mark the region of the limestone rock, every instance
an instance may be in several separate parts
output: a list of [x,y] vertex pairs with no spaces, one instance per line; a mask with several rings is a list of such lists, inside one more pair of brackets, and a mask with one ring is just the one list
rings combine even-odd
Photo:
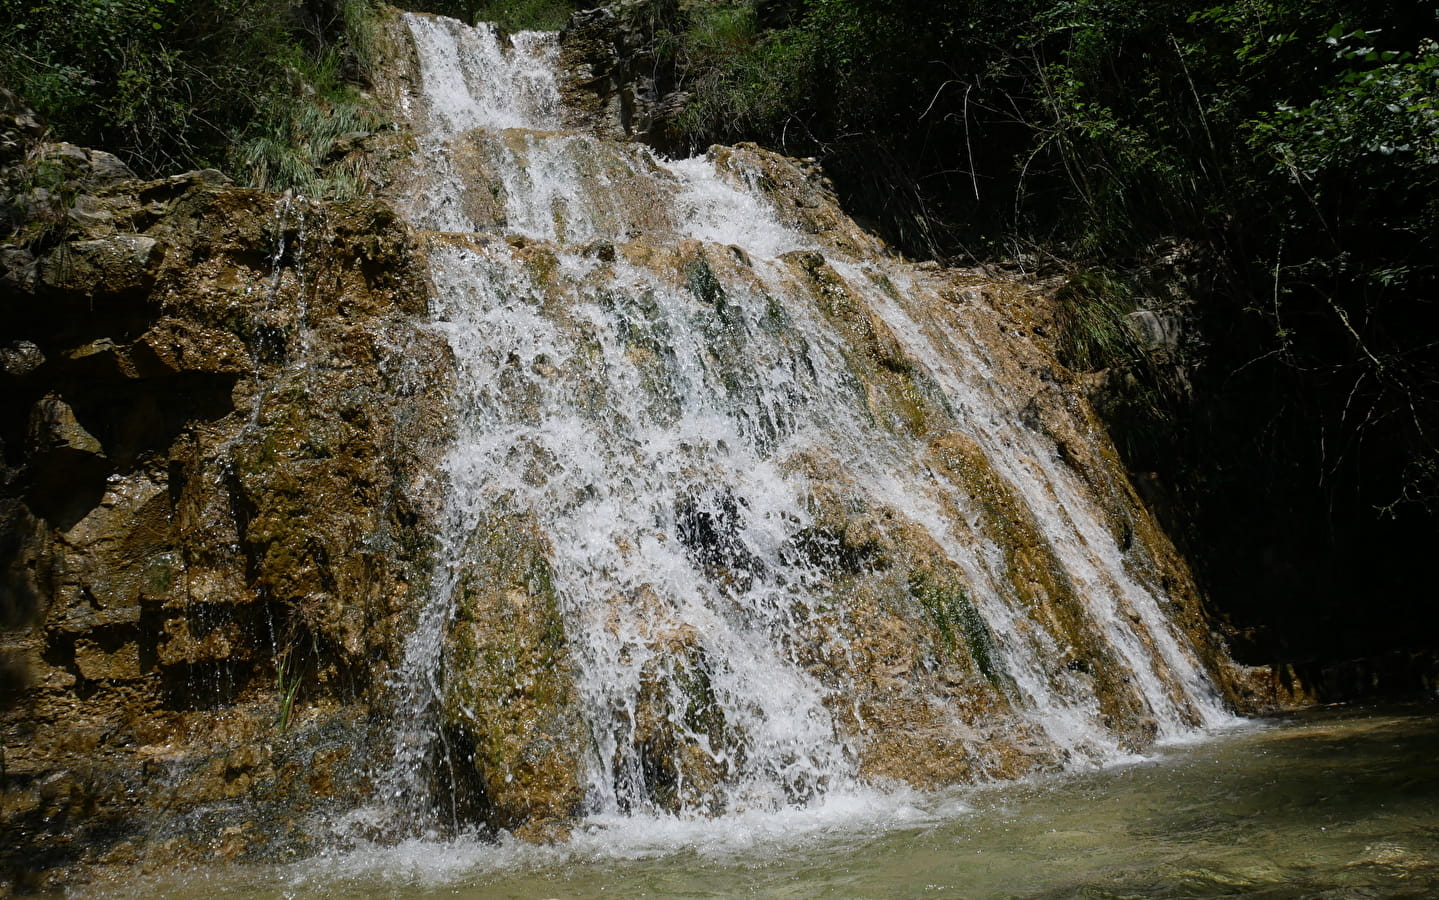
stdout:
[[45,362],[45,356],[36,344],[30,341],[22,340],[13,342],[9,347],[0,348],[0,369],[5,375],[15,378],[23,378],[40,368]]
[[105,206],[102,202],[92,195],[83,194],[76,197],[72,202],[66,214],[72,223],[83,228],[102,228],[109,225],[113,222],[114,216]]
[[496,824],[533,837],[551,837],[580,811],[584,800],[581,723],[565,635],[547,563],[543,537],[521,517],[480,522],[471,545],[467,569],[457,587],[457,613],[447,638],[444,708],[448,727],[463,736],[470,747]]
[[82,676],[88,680],[123,681],[134,681],[142,677],[139,659],[138,644],[128,643],[112,651],[90,641],[80,640],[75,645],[75,663]]
[[151,377],[181,373],[237,374],[249,371],[252,367],[249,352],[242,340],[231,332],[172,317],[167,317],[160,320],[127,349],[129,367],[126,374],[136,377]]
[[1177,352],[1182,335],[1181,326],[1176,316],[1167,313],[1150,310],[1136,310],[1128,315],[1128,320],[1137,340],[1146,352],[1171,354]]
[[32,411],[30,423],[30,435],[31,451],[37,454],[46,454],[62,451],[85,455],[104,456],[104,450],[99,441],[80,424],[70,406],[57,395],[51,394],[38,401]]
[[560,83],[570,126],[600,133],[622,134],[626,115],[625,103],[620,94],[624,87],[621,66],[619,23],[613,12],[605,6],[577,11],[566,24],[561,37]]
[[145,235],[121,234],[109,238],[77,241],[63,244],[39,260],[39,281],[45,288],[60,292],[84,295],[115,294],[147,289],[153,284],[164,253],[164,246],[154,238]]
[[105,151],[92,149],[88,152],[90,169],[90,182],[103,184],[135,179],[135,175],[118,157]]
[[28,249],[14,246],[0,247],[0,285],[7,289],[27,293],[33,290],[36,278],[37,263],[33,255]]
[[[426,298],[407,230],[379,202],[323,205],[235,187],[214,169],[140,183],[108,155],[56,143],[39,157],[77,189],[68,207],[54,194],[27,194],[19,234],[46,234],[35,255],[17,244],[0,248],[5,301],[0,307],[0,414],[8,424],[0,480],[0,726],[5,753],[0,830],[16,838],[0,848],[0,884],[33,870],[34,860],[65,844],[68,878],[95,861],[135,855],[171,862],[209,854],[198,833],[219,819],[218,834],[242,806],[257,826],[226,834],[225,850],[241,856],[279,847],[306,848],[314,840],[306,818],[366,791],[372,705],[379,705],[406,621],[429,576],[430,519],[438,510],[433,469],[446,428],[439,401],[450,362],[441,339],[418,326]],[[192,830],[176,835],[176,810]]]
[[641,2],[625,0],[575,12],[562,32],[559,71],[560,89],[565,108],[566,126],[609,137],[637,139],[668,151],[675,151],[670,124],[682,114],[690,95],[655,77],[664,68],[656,64],[654,46],[635,24],[648,17]]

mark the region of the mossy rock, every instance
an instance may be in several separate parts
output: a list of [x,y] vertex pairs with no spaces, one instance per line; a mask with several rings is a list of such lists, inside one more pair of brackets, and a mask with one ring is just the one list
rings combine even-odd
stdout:
[[473,748],[473,764],[485,787],[493,825],[527,834],[548,835],[553,824],[574,818],[581,810],[584,798],[583,740],[573,670],[549,563],[547,543],[535,524],[526,517],[495,514],[481,519],[470,541],[466,567],[456,586],[456,613],[446,638],[443,699],[445,726],[466,737]]

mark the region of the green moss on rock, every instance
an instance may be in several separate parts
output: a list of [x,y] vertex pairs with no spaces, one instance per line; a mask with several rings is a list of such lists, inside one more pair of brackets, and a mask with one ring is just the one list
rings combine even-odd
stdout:
[[518,515],[495,514],[482,519],[472,536],[465,570],[457,584],[456,613],[446,639],[443,708],[447,727],[465,735],[474,750],[473,763],[486,789],[493,823],[528,837],[551,837],[579,812],[584,798],[582,734],[572,667],[549,562],[547,543],[531,519]]

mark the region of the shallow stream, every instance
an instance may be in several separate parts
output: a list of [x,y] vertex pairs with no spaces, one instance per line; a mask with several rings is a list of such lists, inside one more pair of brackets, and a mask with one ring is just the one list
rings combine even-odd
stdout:
[[1330,710],[1259,723],[1097,771],[944,792],[832,797],[818,808],[709,820],[621,818],[587,820],[565,846],[545,847],[467,840],[353,848],[289,866],[224,868],[102,891],[104,895],[179,898],[563,898],[640,897],[663,898],[1200,898],[1242,896],[1273,898],[1439,897],[1439,721],[1432,708],[1395,710]]

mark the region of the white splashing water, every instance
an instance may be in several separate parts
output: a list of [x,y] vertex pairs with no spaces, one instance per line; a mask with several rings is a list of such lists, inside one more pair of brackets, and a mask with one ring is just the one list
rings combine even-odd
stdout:
[[[813,238],[780,224],[766,199],[704,158],[664,162],[641,148],[559,130],[554,36],[518,34],[507,47],[495,29],[406,13],[420,63],[423,133],[416,163],[429,186],[409,203],[410,222],[433,231],[470,232],[469,192],[487,192],[503,210],[490,224],[510,240],[434,240],[431,258],[434,312],[457,360],[456,444],[444,464],[452,491],[432,597],[407,645],[394,766],[385,785],[396,805],[430,805],[425,774],[443,754],[436,726],[445,637],[474,525],[499,510],[523,510],[543,531],[589,736],[588,805],[598,821],[624,813],[658,813],[641,726],[649,702],[676,743],[692,748],[721,785],[681,811],[751,815],[861,792],[856,747],[836,716],[838,680],[815,670],[804,644],[845,600],[825,594],[823,568],[792,550],[815,522],[810,497],[820,486],[788,462],[818,455],[837,460],[857,498],[918,525],[966,576],[972,600],[991,635],[1013,708],[1072,762],[1114,760],[1128,752],[1107,724],[1092,682],[1062,667],[1063,647],[1013,603],[1000,550],[980,544],[950,510],[972,506],[961,488],[934,474],[913,439],[874,419],[846,346],[784,254],[817,246]],[[1164,616],[1152,589],[1133,577],[1096,501],[1041,436],[1016,424],[1018,408],[990,378],[983,345],[927,314],[921,286],[898,263],[834,259],[831,267],[924,369],[918,379],[1023,499],[1165,739],[1228,720],[1207,676]],[[698,672],[722,727],[702,727],[684,714]],[[460,174],[453,160],[477,146],[488,161],[483,184]],[[690,266],[678,277],[669,261],[687,254]],[[693,766],[676,771],[680,797]],[[541,242],[540,267],[524,242]],[[880,288],[878,275],[900,287],[894,294]]]
[[482,24],[472,28],[451,18],[406,14],[402,17],[413,38],[433,133],[457,134],[472,129],[553,129],[558,127],[559,96],[553,66],[559,48],[556,34],[525,31],[514,36],[508,49],[494,25]]
[[[1149,701],[1162,740],[1176,740],[1193,731],[1195,722],[1212,727],[1233,721],[1212,683],[1166,620],[1153,593],[1130,577],[1117,542],[1099,518],[1103,515],[1073,470],[1055,462],[1053,452],[1034,431],[1021,426],[1022,411],[1000,391],[974,341],[955,340],[932,325],[925,327],[882,290],[872,294],[873,306],[909,347],[916,348],[959,411],[961,425],[980,442],[992,466],[1019,491],[1083,597],[1090,612],[1141,687],[1141,693]],[[1061,744],[1076,744],[1073,721],[1063,714],[1041,720]],[[1028,693],[1044,707],[1062,710],[1069,704],[1043,690],[1038,680],[1032,680]],[[836,265],[854,283],[862,283],[868,276],[856,266]],[[1157,646],[1157,660],[1145,645],[1145,636]],[[1033,646],[1030,653],[1051,652],[1051,647]],[[992,617],[1007,617],[1005,611],[991,607]],[[931,531],[942,546],[946,543],[941,534]],[[1164,672],[1175,680],[1168,684]]]

